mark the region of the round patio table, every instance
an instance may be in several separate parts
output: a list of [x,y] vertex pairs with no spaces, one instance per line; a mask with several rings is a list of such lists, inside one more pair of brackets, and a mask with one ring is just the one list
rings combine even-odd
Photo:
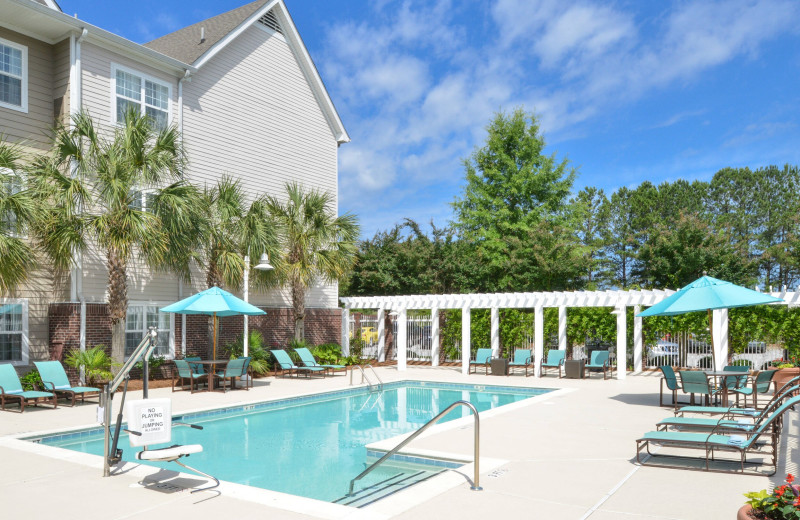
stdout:
[[728,406],[728,395],[726,383],[729,376],[737,377],[742,376],[750,376],[752,372],[751,371],[745,372],[719,371],[712,370],[702,371],[708,376],[714,377],[714,386],[717,387],[719,378],[722,378],[719,385],[722,390],[721,392],[722,396],[722,406]]
[[208,391],[212,391],[215,390],[215,380],[216,368],[218,365],[224,370],[230,360],[228,359],[218,359],[214,360],[200,360],[186,361],[191,365],[200,365],[212,368],[210,371],[207,371],[207,377],[210,378],[207,387]]

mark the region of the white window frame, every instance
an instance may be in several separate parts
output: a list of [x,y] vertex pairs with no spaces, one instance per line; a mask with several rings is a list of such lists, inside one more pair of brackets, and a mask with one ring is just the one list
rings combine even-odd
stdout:
[[[115,125],[123,123],[117,119],[117,98],[129,99],[118,95],[116,91],[116,84],[117,70],[141,78],[140,93],[140,99],[139,103],[141,108],[140,113],[145,116],[147,107],[146,100],[146,80],[167,88],[168,92],[167,119],[167,125],[171,124],[172,119],[173,92],[171,83],[136,70],[125,67],[112,62],[111,67],[110,85],[111,103],[111,122]],[[161,109],[157,107],[149,106],[153,108]]]
[[[0,173],[10,176],[18,178],[20,180],[21,186],[24,182],[24,178],[20,173],[15,171],[8,168],[0,168]],[[28,237],[25,228],[22,233],[17,233],[11,230],[5,230],[8,236],[15,237],[13,238],[27,239]],[[0,226],[4,226],[6,224],[0,220]]]
[[[21,105],[16,105],[9,103],[0,101],[0,107],[6,108],[26,113],[28,112],[28,47],[2,38],[0,38],[0,44],[2,44],[17,50],[21,51],[22,57],[22,74],[19,78],[21,81]],[[4,72],[0,72],[0,74],[16,78],[17,76]]]
[[153,212],[153,208],[147,204],[148,199],[148,195],[153,195],[154,197],[158,195],[158,190],[153,188],[145,188],[143,189],[138,189],[134,190],[133,195],[134,198],[137,198],[141,205],[141,211],[152,214]]
[[[168,352],[165,358],[171,360],[175,358],[175,315],[171,313],[169,315],[169,329]],[[161,314],[158,308],[168,305],[173,302],[132,301],[128,302],[128,309],[127,314],[130,314],[133,308],[137,308],[156,307],[156,313]],[[127,326],[127,319],[126,317],[125,324],[126,344],[127,342],[127,335],[128,331]],[[144,317],[144,323],[147,323],[145,315]],[[142,332],[142,338],[144,335],[144,329]],[[126,353],[126,359],[129,357]]]
[[27,366],[29,362],[29,325],[28,320],[29,316],[28,299],[22,299],[0,298],[0,305],[22,305],[22,330],[20,331],[21,337],[21,359],[18,361],[10,361],[11,364],[15,366]]

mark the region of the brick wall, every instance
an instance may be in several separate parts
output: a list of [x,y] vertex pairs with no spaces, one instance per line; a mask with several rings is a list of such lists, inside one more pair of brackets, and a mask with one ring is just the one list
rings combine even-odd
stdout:
[[[62,361],[69,350],[80,348],[80,311],[81,305],[77,303],[54,303],[49,305],[48,312],[49,336],[49,349],[50,359]],[[111,338],[111,324],[107,304],[86,303],[86,346],[90,348],[97,345],[105,345],[110,354]]]

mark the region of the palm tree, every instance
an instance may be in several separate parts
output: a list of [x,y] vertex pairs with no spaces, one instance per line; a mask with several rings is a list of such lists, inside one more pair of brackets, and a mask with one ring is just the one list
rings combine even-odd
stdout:
[[304,340],[305,296],[310,286],[316,282],[333,283],[345,275],[352,267],[356,258],[356,240],[360,233],[356,217],[350,213],[336,217],[332,197],[328,193],[315,190],[306,192],[296,183],[286,184],[287,198],[283,201],[275,197],[268,197],[266,206],[277,222],[282,248],[281,258],[276,259],[275,280],[282,285],[288,286],[291,292],[293,314],[295,325],[295,340]]
[[23,155],[20,146],[8,142],[0,135],[0,295],[4,296],[9,294],[25,280],[36,265],[34,252],[28,241],[24,237],[28,225],[35,220],[37,213],[35,201],[23,183],[23,177],[19,175]]
[[153,269],[175,269],[182,277],[188,277],[187,249],[180,247],[182,236],[198,232],[190,215],[198,205],[196,191],[181,180],[181,169],[184,158],[177,129],[173,126],[160,129],[154,127],[150,118],[130,109],[123,123],[112,130],[98,129],[86,112],[73,116],[71,127],[60,126],[56,130],[52,152],[36,159],[31,169],[32,190],[47,207],[35,226],[35,232],[43,248],[57,269],[65,270],[72,267],[76,253],[86,251],[90,244],[96,244],[105,255],[108,274],[108,301],[112,330],[112,359],[121,363],[125,354],[125,322],[128,304],[127,289],[127,266],[136,253]]

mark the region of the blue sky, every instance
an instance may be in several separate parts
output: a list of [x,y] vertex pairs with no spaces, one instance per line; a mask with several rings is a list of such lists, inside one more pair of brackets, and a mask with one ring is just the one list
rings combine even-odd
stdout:
[[[568,158],[579,170],[575,190],[591,184],[609,192],[648,180],[655,183],[682,178],[708,180],[720,168],[800,163],[800,2],[793,0],[742,0],[653,2],[631,1],[496,0],[492,1],[284,0],[321,74],[353,141],[340,147],[340,210],[358,214],[366,238],[407,218],[444,225],[451,216],[450,202],[461,193],[464,174],[462,160],[484,141],[485,127],[495,112],[521,106],[538,114],[551,153]],[[246,0],[172,0],[106,1],[99,11],[94,0],[61,0],[63,11],[141,43],[240,5]]]

